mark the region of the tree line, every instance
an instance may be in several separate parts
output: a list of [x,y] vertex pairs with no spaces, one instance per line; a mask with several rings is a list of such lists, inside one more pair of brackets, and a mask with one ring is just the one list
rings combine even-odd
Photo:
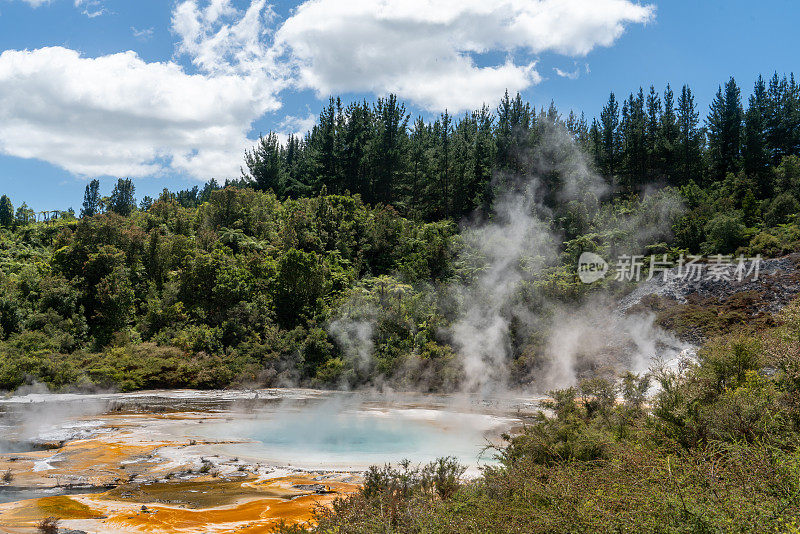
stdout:
[[[358,194],[368,204],[392,205],[401,215],[418,220],[460,219],[477,211],[487,212],[499,187],[505,186],[497,175],[524,175],[536,172],[531,153],[555,127],[562,128],[590,157],[593,169],[604,177],[617,194],[640,193],[648,184],[682,186],[693,183],[705,188],[736,174],[753,189],[755,198],[763,201],[782,191],[774,170],[789,156],[800,156],[800,89],[793,74],[780,76],[775,72],[768,82],[759,76],[745,106],[739,86],[733,78],[719,87],[703,122],[690,86],[684,85],[676,96],[670,84],[660,94],[652,85],[646,93],[641,87],[621,101],[612,91],[599,116],[589,122],[583,113],[563,116],[553,104],[538,110],[519,95],[512,97],[506,92],[494,112],[488,106],[456,117],[446,111],[431,121],[412,117],[395,95],[344,105],[341,99],[331,97],[313,128],[301,137],[292,134],[283,144],[275,132],[262,136],[253,148],[245,152],[242,176],[174,192],[165,190],[158,199],[173,198],[184,207],[195,207],[207,201],[212,191],[231,185],[273,192],[281,199],[326,194]],[[125,216],[135,209],[147,210],[157,200],[146,196],[137,204],[131,179],[119,179],[110,197],[101,197],[99,180],[88,183],[80,216],[90,216],[108,210]],[[37,216],[25,203],[15,211],[9,198],[0,197],[0,225],[26,224]],[[69,217],[75,214],[70,209],[60,215]]]
[[728,174],[744,173],[753,184],[759,200],[774,194],[772,170],[786,157],[800,154],[800,89],[793,75],[780,77],[776,72],[768,82],[759,76],[745,107],[738,84],[733,78],[720,87],[703,122],[690,86],[684,85],[676,95],[669,84],[660,94],[652,85],[646,93],[642,88],[621,101],[612,92],[599,117],[588,121],[584,114],[569,113],[565,118],[554,105],[538,110],[519,96],[504,95],[494,113],[487,107],[456,117],[446,112],[427,123],[421,116],[414,120],[393,94],[372,104],[365,101],[343,105],[341,99],[332,97],[313,128],[302,138],[292,135],[282,144],[274,131],[263,137],[246,155],[241,184],[275,192],[281,198],[311,195],[322,192],[359,194],[368,203],[391,204],[406,216],[427,220],[459,218],[492,205],[497,173],[527,174],[535,171],[528,155],[554,124],[562,127],[590,154],[594,168],[622,193],[639,192],[648,184],[683,186],[692,181],[702,186],[724,180]]

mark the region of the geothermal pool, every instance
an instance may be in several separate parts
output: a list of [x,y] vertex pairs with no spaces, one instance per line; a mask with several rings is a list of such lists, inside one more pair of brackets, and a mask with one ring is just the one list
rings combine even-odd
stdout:
[[425,463],[442,456],[453,456],[465,465],[472,466],[491,461],[492,455],[485,447],[498,443],[499,435],[519,423],[519,419],[483,413],[467,413],[439,406],[416,407],[396,406],[396,401],[363,401],[355,399],[330,398],[311,402],[293,402],[260,408],[249,413],[227,413],[223,419],[194,421],[160,429],[165,435],[215,441],[232,440],[242,443],[228,443],[214,447],[213,451],[277,464],[309,468],[324,468],[358,470],[375,465],[407,459],[415,463]]
[[202,441],[204,452],[237,456],[274,465],[316,469],[321,468],[363,470],[371,465],[408,459],[416,463],[428,462],[442,456],[454,456],[464,465],[475,466],[492,460],[492,454],[485,448],[499,443],[501,434],[520,424],[520,419],[511,412],[510,403],[440,395],[372,395],[287,389],[252,392],[195,392],[185,391],[98,395],[31,395],[0,400],[0,406],[15,417],[16,442],[69,440],[86,438],[123,424],[134,436],[138,433],[167,442]]
[[467,476],[478,474],[480,465],[493,462],[493,455],[485,447],[502,442],[501,434],[515,430],[537,407],[539,399],[527,398],[494,400],[466,396],[340,393],[291,389],[251,391],[159,391],[130,394],[71,395],[38,393],[0,398],[0,474],[10,473],[11,481],[0,479],[0,528],[29,529],[46,516],[62,518],[62,526],[86,532],[186,532],[231,533],[249,529],[261,532],[283,519],[299,522],[310,520],[313,507],[357,490],[362,472],[370,466],[407,460],[420,465],[443,456],[452,456],[468,468]]

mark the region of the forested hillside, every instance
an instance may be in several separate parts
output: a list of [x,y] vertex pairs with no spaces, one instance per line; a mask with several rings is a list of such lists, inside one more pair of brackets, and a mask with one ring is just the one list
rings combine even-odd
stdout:
[[[89,182],[81,211],[36,213],[19,200],[0,197],[0,389],[11,390],[34,379],[58,387],[144,388],[300,384],[338,387],[374,383],[377,376],[401,388],[456,389],[464,379],[452,328],[463,303],[450,287],[469,287],[486,267],[485,254],[468,238],[469,230],[498,219],[497,199],[532,193],[536,201],[530,207],[544,223],[555,253],[541,259],[542,268],[519,267],[524,275],[507,305],[546,313],[545,302],[578,302],[589,292],[623,290],[612,281],[590,286],[579,284],[574,267],[580,252],[678,255],[685,252],[775,256],[800,249],[800,88],[793,77],[774,76],[768,83],[759,78],[746,104],[733,79],[721,87],[703,123],[689,88],[639,91],[620,101],[612,94],[600,117],[562,116],[553,105],[540,110],[506,94],[496,109],[485,108],[464,116],[412,121],[396,97],[348,104],[332,99],[315,126],[303,139],[291,136],[284,145],[271,132],[245,155],[242,177],[136,200],[133,181],[120,178],[110,197],[101,197],[99,181]],[[512,383],[526,382],[541,361],[542,333],[539,325],[521,325],[511,322]],[[371,325],[359,348],[348,347],[348,338],[363,321]]]

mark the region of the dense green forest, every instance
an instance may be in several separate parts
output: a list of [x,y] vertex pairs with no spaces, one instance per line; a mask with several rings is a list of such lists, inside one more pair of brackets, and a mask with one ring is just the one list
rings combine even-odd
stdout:
[[[518,267],[522,277],[507,306],[547,313],[548,303],[578,303],[588,292],[625,290],[611,281],[588,286],[578,282],[574,266],[580,252],[643,254],[717,253],[773,256],[800,250],[800,88],[794,78],[775,75],[767,83],[759,77],[746,104],[733,78],[720,88],[703,123],[690,88],[638,91],[620,102],[612,93],[599,118],[560,114],[553,104],[542,110],[506,93],[495,110],[486,107],[463,116],[413,120],[394,96],[346,105],[333,98],[310,133],[282,144],[272,132],[245,154],[242,176],[137,201],[133,181],[119,178],[111,195],[103,198],[97,179],[87,185],[82,210],[39,213],[2,195],[0,207],[0,389],[12,390],[35,379],[56,388],[142,388],[301,384],[334,387],[374,384],[377,378],[398,387],[448,390],[460,387],[464,378],[452,327],[462,312],[465,297],[450,289],[471,286],[488,264],[469,233],[499,218],[499,200],[532,194],[531,213],[544,223],[557,253],[541,259],[541,268]],[[512,383],[524,383],[542,362],[542,327],[511,322],[509,363]],[[370,322],[367,345],[353,352],[338,324]]]

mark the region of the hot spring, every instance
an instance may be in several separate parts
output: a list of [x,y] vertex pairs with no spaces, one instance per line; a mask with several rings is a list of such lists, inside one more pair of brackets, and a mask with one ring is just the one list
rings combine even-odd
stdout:
[[521,424],[520,414],[535,404],[531,399],[494,401],[464,396],[402,394],[385,395],[289,389],[254,391],[158,391],[130,394],[78,395],[38,394],[0,400],[0,405],[16,414],[10,434],[20,441],[68,442],[122,429],[126,440],[145,439],[185,445],[161,448],[158,455],[176,464],[205,456],[234,457],[254,463],[303,469],[362,470],[370,466],[409,460],[415,463],[426,463],[444,456],[453,456],[465,465],[473,467],[493,461],[492,446],[501,444],[501,435]]
[[107,532],[112,522],[116,532],[173,532],[177,523],[194,532],[232,532],[241,528],[270,530],[278,520],[311,521],[314,508],[357,491],[363,479],[361,473],[370,466],[407,460],[419,466],[441,457],[453,457],[467,468],[467,477],[478,474],[480,465],[494,462],[491,447],[502,443],[502,434],[516,429],[537,406],[537,398],[491,400],[468,396],[348,393],[290,389],[251,391],[165,391],[90,395],[38,393],[0,398],[0,530],[6,525],[32,530],[44,517],[59,516],[64,527],[87,532]]
[[212,450],[219,455],[232,455],[273,464],[316,469],[363,469],[369,466],[408,459],[414,463],[425,463],[444,456],[456,457],[463,465],[473,466],[492,461],[492,452],[487,449],[499,443],[500,434],[519,424],[519,420],[510,416],[449,407],[440,396],[434,399],[406,398],[397,399],[365,398],[359,395],[337,394],[311,399],[298,399],[267,402],[255,408],[237,412],[235,408],[217,417],[182,422],[161,430],[175,439],[181,437],[217,443]]

